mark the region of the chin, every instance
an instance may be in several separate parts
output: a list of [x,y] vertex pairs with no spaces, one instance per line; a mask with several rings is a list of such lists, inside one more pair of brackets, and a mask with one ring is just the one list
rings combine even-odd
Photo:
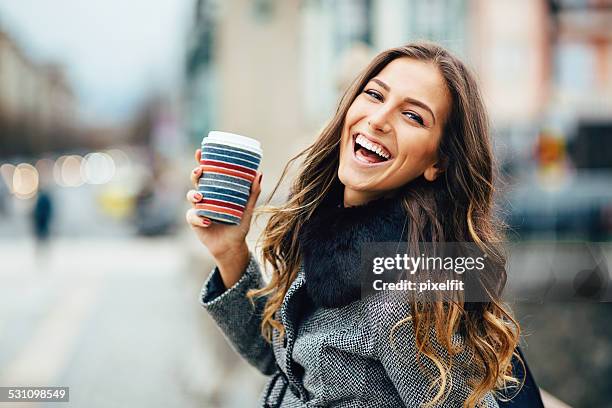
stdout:
[[356,191],[368,191],[367,184],[369,180],[367,180],[362,176],[356,174],[350,169],[346,169],[338,172],[338,177],[340,181],[344,186]]

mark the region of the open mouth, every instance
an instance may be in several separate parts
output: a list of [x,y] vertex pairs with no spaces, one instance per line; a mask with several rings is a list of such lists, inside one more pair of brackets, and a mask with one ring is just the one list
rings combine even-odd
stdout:
[[359,133],[355,133],[352,137],[353,145],[353,150],[355,159],[362,163],[370,165],[382,163],[392,160],[390,153],[381,147],[376,145]]

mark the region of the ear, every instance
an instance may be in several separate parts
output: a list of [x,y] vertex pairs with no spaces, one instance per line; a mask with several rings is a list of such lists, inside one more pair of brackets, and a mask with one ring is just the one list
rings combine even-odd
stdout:
[[447,169],[448,163],[448,158],[440,159],[425,170],[423,176],[424,174],[425,179],[431,182],[435,181],[439,175],[440,175]]

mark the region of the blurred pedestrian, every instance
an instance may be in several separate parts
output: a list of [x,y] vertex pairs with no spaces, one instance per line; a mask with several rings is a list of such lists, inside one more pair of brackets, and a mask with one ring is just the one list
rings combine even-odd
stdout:
[[52,197],[48,190],[44,189],[40,189],[36,197],[36,201],[32,213],[32,223],[36,246],[37,257],[40,257],[47,247],[50,234],[50,230],[53,218],[54,209]]

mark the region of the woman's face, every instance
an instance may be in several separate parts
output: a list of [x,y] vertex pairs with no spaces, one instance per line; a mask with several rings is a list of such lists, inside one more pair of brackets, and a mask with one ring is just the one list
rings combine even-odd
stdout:
[[437,151],[446,119],[450,110],[451,98],[442,76],[435,65],[405,57],[392,60],[378,75],[369,81],[351,105],[346,115],[341,137],[338,177],[345,187],[344,206],[362,205],[371,200],[387,194],[422,175],[429,181],[435,180],[441,170],[434,166],[438,163]]

